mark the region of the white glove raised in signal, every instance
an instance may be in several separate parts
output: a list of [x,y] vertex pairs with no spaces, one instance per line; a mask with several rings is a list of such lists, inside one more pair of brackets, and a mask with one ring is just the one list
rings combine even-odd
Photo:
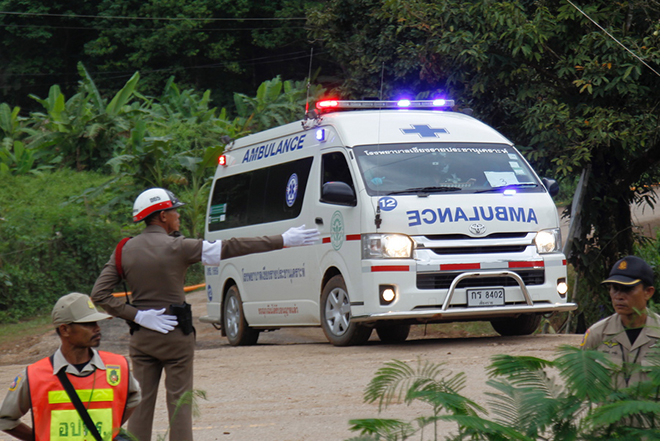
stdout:
[[166,335],[168,332],[173,330],[178,323],[176,316],[163,314],[165,313],[165,308],[158,310],[153,309],[149,310],[139,310],[136,315],[134,321],[138,324],[148,329],[159,332]]
[[316,229],[305,229],[305,225],[298,227],[293,227],[288,230],[282,234],[284,247],[291,247],[307,245],[311,245],[319,239],[320,235],[319,231]]

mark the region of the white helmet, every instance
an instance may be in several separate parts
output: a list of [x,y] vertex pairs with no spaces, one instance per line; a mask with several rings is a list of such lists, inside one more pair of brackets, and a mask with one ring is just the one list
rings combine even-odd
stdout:
[[171,191],[161,188],[152,188],[142,192],[135,200],[133,210],[133,221],[136,223],[141,221],[150,215],[157,212],[177,208],[184,205]]

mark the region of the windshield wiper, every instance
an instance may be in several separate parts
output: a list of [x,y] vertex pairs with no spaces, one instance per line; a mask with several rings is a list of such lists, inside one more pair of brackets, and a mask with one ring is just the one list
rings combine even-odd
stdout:
[[498,192],[503,191],[508,189],[525,188],[531,188],[538,187],[539,185],[535,183],[519,183],[515,184],[511,184],[503,186],[487,189],[476,191],[475,193]]
[[404,190],[393,191],[388,193],[388,195],[400,194],[413,193],[417,194],[422,193],[432,193],[451,192],[463,190],[458,187],[414,187],[416,188],[411,188]]

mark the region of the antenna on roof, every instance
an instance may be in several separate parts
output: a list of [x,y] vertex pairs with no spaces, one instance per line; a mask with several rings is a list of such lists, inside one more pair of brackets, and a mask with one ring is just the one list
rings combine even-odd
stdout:
[[383,93],[384,75],[385,64],[383,61],[382,65],[381,74],[381,78],[380,91],[379,100],[382,101],[383,99]]
[[305,110],[305,118],[308,118],[309,106],[310,93],[311,85],[312,63],[313,57],[313,46],[310,51],[310,55],[309,70],[308,75],[306,103]]

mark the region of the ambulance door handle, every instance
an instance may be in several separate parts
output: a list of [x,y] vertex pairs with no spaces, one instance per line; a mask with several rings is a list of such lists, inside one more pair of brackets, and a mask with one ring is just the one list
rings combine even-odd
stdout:
[[320,217],[316,217],[315,219],[315,223],[319,225],[323,225],[323,219]]

